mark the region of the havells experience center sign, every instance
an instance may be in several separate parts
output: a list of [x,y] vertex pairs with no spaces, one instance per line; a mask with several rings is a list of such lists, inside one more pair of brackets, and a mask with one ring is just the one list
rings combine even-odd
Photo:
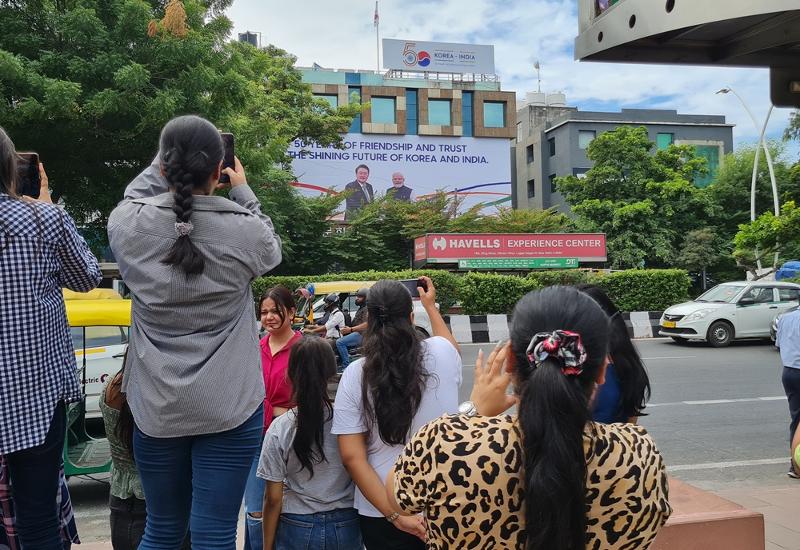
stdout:
[[385,68],[397,70],[424,72],[495,74],[494,55],[494,47],[490,45],[478,45],[454,43],[430,42],[390,39],[383,39],[383,63]]

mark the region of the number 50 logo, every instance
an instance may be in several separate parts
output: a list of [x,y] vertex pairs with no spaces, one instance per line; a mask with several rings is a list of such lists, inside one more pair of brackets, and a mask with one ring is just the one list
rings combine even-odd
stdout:
[[426,51],[422,50],[418,52],[416,50],[416,43],[407,42],[402,53],[403,62],[407,66],[412,67],[416,65],[423,67],[428,67],[431,62],[431,55]]

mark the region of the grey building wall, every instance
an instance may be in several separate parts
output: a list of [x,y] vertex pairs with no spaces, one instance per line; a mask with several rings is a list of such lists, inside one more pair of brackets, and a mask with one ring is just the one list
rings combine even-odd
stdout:
[[[623,125],[646,126],[650,140],[655,142],[658,133],[673,134],[675,144],[708,145],[719,147],[720,164],[725,154],[733,151],[732,125],[726,123],[724,116],[702,115],[680,115],[676,111],[662,110],[625,109],[618,113],[585,112],[572,109],[559,113],[555,116],[539,117],[533,125],[526,126],[526,119],[533,120],[525,111],[530,108],[526,105],[518,114],[518,134],[516,147],[517,179],[515,186],[515,202],[521,208],[541,209],[554,207],[563,212],[569,212],[569,208],[557,189],[553,191],[550,184],[551,176],[558,177],[583,173],[593,166],[586,154],[586,150],[580,148],[579,131],[594,131],[597,136]],[[526,149],[532,145],[535,155],[534,162],[529,164]],[[528,181],[535,181],[535,197],[529,198]],[[549,139],[555,139],[555,155],[550,155]]]

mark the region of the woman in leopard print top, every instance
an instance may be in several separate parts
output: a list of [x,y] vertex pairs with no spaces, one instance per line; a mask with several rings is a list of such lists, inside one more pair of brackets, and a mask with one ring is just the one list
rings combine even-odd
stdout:
[[[425,513],[429,549],[477,548],[543,550],[598,550],[647,549],[671,513],[665,467],[652,439],[642,427],[622,424],[602,425],[591,421],[590,404],[598,384],[603,384],[609,335],[609,320],[593,299],[571,287],[553,287],[526,295],[515,308],[510,344],[492,353],[484,369],[480,357],[472,397],[478,415],[444,416],[424,426],[405,448],[386,484],[391,499],[403,514]],[[518,416],[497,416],[510,405],[505,390],[513,379],[518,397]]]

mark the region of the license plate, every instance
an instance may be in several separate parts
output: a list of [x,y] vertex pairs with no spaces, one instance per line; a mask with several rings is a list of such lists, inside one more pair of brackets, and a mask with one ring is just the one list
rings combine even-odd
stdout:
[[665,328],[676,328],[676,322],[672,321],[663,321],[661,325]]

